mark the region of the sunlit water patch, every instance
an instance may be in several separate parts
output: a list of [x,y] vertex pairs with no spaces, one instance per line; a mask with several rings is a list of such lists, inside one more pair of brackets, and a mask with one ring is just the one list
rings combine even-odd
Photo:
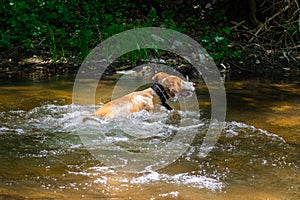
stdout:
[[[200,113],[174,111],[170,113],[163,112],[150,115],[144,112],[133,115],[125,119],[112,120],[91,116],[94,110],[94,106],[59,105],[47,104],[30,110],[0,111],[0,164],[0,189],[11,195],[21,190],[25,197],[34,197],[31,190],[52,192],[43,195],[55,198],[66,197],[66,193],[74,193],[88,198],[93,197],[131,195],[125,191],[150,190],[148,197],[165,198],[176,198],[185,197],[185,190],[193,190],[217,192],[230,192],[235,187],[278,192],[294,197],[300,197],[299,156],[299,147],[287,144],[284,139],[275,134],[238,122],[226,122],[226,126],[213,150],[206,158],[199,158],[200,147],[209,124],[209,119],[202,119]],[[119,171],[118,167],[125,165],[133,158],[138,161],[140,155],[164,156],[158,153],[154,155],[169,143],[173,143],[162,154],[168,155],[177,154],[176,159],[166,164],[164,168],[153,170],[159,159],[152,159],[140,173],[124,173]],[[156,193],[154,189],[148,189],[158,187],[169,189]],[[196,131],[195,138],[188,138],[191,131]],[[178,146],[185,146],[186,152],[178,151]],[[86,116],[90,117],[85,123],[81,120]],[[180,136],[180,140],[175,140],[179,133],[185,133]],[[94,152],[103,153],[97,157]]]

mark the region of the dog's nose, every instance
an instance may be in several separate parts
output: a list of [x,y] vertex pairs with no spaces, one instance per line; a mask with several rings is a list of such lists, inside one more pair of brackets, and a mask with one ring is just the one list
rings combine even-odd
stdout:
[[190,82],[189,81],[190,86],[193,92],[195,90],[195,86],[194,88],[195,84],[196,83]]
[[185,89],[192,91],[196,90],[195,89],[194,85],[196,84],[192,82],[185,82],[185,86],[184,84]]

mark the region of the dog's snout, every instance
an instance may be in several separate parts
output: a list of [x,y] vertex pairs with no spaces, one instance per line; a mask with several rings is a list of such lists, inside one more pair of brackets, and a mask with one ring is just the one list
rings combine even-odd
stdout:
[[195,91],[194,83],[191,87],[191,90],[194,91]]
[[184,86],[185,84],[185,89],[192,91],[195,91],[195,86],[194,88],[195,84],[196,83],[190,82],[185,82]]

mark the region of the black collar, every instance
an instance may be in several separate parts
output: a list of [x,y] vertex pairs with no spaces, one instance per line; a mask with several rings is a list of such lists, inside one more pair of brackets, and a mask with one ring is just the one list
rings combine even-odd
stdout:
[[170,97],[167,93],[163,86],[162,85],[158,83],[154,83],[151,87],[159,97],[163,106],[168,110],[173,110],[166,102]]

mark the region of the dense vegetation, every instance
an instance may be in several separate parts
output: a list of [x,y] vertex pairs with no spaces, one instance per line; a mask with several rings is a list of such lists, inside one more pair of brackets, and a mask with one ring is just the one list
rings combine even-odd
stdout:
[[[244,1],[232,0],[207,1],[157,0],[153,1],[129,0],[90,0],[86,1],[66,0],[1,0],[0,11],[0,51],[1,67],[10,63],[15,64],[25,58],[38,57],[53,63],[65,63],[80,64],[92,48],[108,37],[125,30],[140,27],[158,26],[177,30],[187,34],[201,43],[211,55],[218,65],[222,63],[226,66],[230,63],[243,71],[247,61],[255,63],[264,61],[272,63],[274,59],[283,55],[285,61],[299,63],[296,58],[299,48],[299,6],[296,0],[291,1],[277,0],[266,0],[263,5],[256,1],[255,10],[248,9],[249,5],[238,3]],[[162,52],[141,50],[124,56],[124,60],[129,59],[133,65],[140,59],[145,59],[162,55]],[[281,10],[287,6],[286,10]],[[275,67],[271,64],[267,66]],[[297,67],[297,63],[292,65]]]

